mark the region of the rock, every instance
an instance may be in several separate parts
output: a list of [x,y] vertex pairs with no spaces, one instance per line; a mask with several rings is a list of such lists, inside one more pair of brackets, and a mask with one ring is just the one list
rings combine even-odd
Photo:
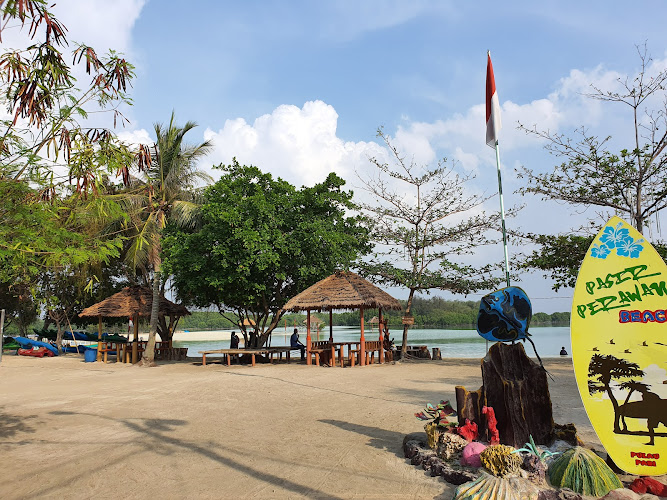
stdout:
[[535,484],[541,485],[546,483],[546,466],[536,455],[530,454],[526,454],[523,458],[523,463],[521,467],[523,470],[527,472],[528,479]]
[[479,457],[480,453],[485,450],[487,446],[482,443],[478,442],[471,442],[465,446],[462,452],[462,457],[459,463],[464,466],[477,467],[477,468],[482,467],[481,459]]
[[658,496],[650,494],[642,494],[636,493],[631,490],[623,488],[612,490],[600,499],[609,500],[659,500]]
[[541,490],[538,496],[538,500],[583,500],[583,496],[566,488],[556,490],[550,489]]
[[564,425],[556,424],[555,423],[554,430],[555,439],[564,441],[572,446],[581,446],[582,444],[581,440],[577,437],[577,431],[575,426],[573,423],[563,424]]
[[439,437],[436,447],[436,452],[437,456],[445,460],[449,460],[458,455],[468,444],[467,440],[457,434],[449,433],[442,433]]
[[459,485],[476,479],[479,475],[479,471],[454,467],[449,464],[437,456],[434,451],[427,447],[422,433],[407,435],[403,443],[404,455],[414,465],[420,466],[425,470],[429,472],[431,476],[441,476],[446,481],[452,484]]

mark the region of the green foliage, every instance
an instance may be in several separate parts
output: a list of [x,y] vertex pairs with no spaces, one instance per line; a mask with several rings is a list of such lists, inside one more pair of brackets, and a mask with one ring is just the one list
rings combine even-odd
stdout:
[[118,119],[124,120],[118,106],[131,103],[126,91],[134,75],[133,66],[113,51],[99,57],[91,46],[74,43],[73,64],[80,65],[90,78],[88,85],[78,88],[71,68],[65,61],[63,49],[70,44],[66,37],[66,29],[59,21],[45,0],[5,1],[0,6],[3,19],[1,29],[11,22],[18,24],[23,31],[27,28],[30,40],[26,46],[15,49],[3,48],[0,58],[0,99],[11,117],[0,120],[0,178],[29,179],[43,187],[48,195],[64,181],[57,177],[55,166],[63,166],[66,182],[73,182],[79,192],[95,192],[102,180],[101,172],[113,173],[120,171],[131,163],[132,154],[108,129],[84,127],[84,123],[89,113],[108,111],[113,114],[114,126]]
[[[479,302],[465,301],[445,300],[439,297],[415,297],[413,304],[415,326],[425,328],[453,328],[458,327],[475,328],[479,306]],[[229,319],[220,315],[216,312],[194,311],[191,316],[183,317],[179,324],[180,328],[191,330],[205,330],[226,329],[238,326],[238,317],[229,314]],[[557,312],[552,314],[542,313],[535,313],[531,322],[531,326],[569,325],[570,312]],[[360,315],[358,311],[332,313],[333,326],[360,326]],[[281,325],[286,321],[288,327],[305,325],[305,314],[299,313],[289,313],[282,316],[280,320]],[[401,325],[401,311],[383,311],[383,316],[388,319],[389,326],[395,328]],[[311,318],[316,318],[326,326],[329,321],[329,313],[323,313],[311,312]],[[363,314],[367,328],[372,318],[377,315],[376,311],[367,311]],[[401,301],[404,306],[406,301]]]
[[[533,270],[543,271],[544,278],[551,278],[554,282],[552,288],[556,291],[562,288],[574,288],[581,264],[595,236],[561,235],[525,234],[523,238],[532,243],[539,245],[538,249],[534,250],[531,254],[521,257],[518,268],[522,270],[535,271]],[[653,246],[663,259],[667,259],[667,245],[661,242],[654,242]]]
[[359,224],[358,217],[345,216],[352,207],[352,193],[341,190],[345,182],[332,172],[323,183],[298,189],[280,178],[276,179],[254,167],[241,166],[235,160],[232,165],[219,167],[224,173],[219,181],[207,189],[201,211],[202,222],[200,227],[189,232],[170,229],[164,241],[165,268],[174,276],[174,285],[181,300],[198,307],[214,306],[223,314],[231,312],[238,318],[251,319],[263,333],[259,341],[261,346],[283,315],[282,307],[288,299],[337,270],[348,268],[359,255],[368,251],[367,233]]
[[566,451],[551,463],[548,470],[550,483],[554,486],[560,488],[568,488],[579,494],[589,495],[595,498],[599,498],[605,495],[611,490],[624,487],[619,479],[604,461],[592,451],[581,447],[575,447]]

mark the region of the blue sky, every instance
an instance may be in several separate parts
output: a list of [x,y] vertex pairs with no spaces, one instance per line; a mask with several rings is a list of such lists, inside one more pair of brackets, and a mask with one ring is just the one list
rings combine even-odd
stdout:
[[[202,167],[229,162],[233,156],[299,185],[321,181],[333,169],[355,187],[356,172],[368,168],[368,156],[384,154],[374,134],[381,125],[400,148],[426,164],[443,157],[457,162],[457,168],[477,176],[470,189],[491,193],[495,191],[495,156],[484,143],[484,102],[486,51],[491,49],[504,126],[500,138],[506,206],[522,203],[527,207],[509,225],[529,231],[560,232],[579,225],[590,213],[580,214],[568,207],[513,194],[521,184],[512,173],[520,164],[545,172],[558,161],[544,151],[540,142],[515,130],[518,122],[568,134],[581,125],[627,146],[630,117],[622,107],[593,102],[581,96],[590,83],[612,87],[617,77],[632,76],[640,64],[635,46],[646,41],[657,71],[667,65],[667,39],[664,34],[667,5],[663,0],[646,0],[634,6],[618,1],[505,2],[401,1],[304,1],[203,1],[181,2],[169,0],[62,0],[54,10],[69,29],[71,39],[121,51],[136,65],[137,76],[132,92],[135,106],[125,111],[132,124],[118,132],[129,141],[150,141],[154,122],[166,122],[173,108],[180,123],[191,119],[200,125],[190,136],[192,143],[212,139],[216,148]],[[534,301],[534,310],[550,312],[570,309],[571,290],[554,295],[548,282],[533,274],[520,282]],[[501,247],[479,251],[478,262],[502,259]],[[496,197],[486,204],[487,210],[498,210]]]

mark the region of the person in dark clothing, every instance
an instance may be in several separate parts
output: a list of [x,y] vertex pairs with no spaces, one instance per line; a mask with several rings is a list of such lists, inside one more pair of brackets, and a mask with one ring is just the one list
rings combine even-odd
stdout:
[[305,360],[305,349],[306,347],[301,342],[299,339],[298,333],[298,329],[294,327],[294,331],[290,339],[290,346],[293,348],[299,348],[301,352],[301,360]]
[[567,352],[564,346],[561,348],[560,355],[563,356],[567,356],[568,353]]
[[232,331],[230,341],[230,349],[237,349],[239,346],[239,338],[236,334],[235,331]]

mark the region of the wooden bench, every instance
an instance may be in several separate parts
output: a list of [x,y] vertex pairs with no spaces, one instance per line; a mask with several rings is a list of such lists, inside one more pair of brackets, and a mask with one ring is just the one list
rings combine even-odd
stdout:
[[290,360],[290,352],[293,350],[300,350],[300,349],[287,346],[276,346],[257,349],[247,349],[243,348],[210,350],[206,351],[199,351],[202,356],[202,365],[206,366],[206,356],[210,354],[222,354],[226,361],[227,365],[231,367],[231,355],[250,355],[251,357],[252,366],[256,366],[256,355],[267,355],[271,363],[273,359],[273,354],[279,354],[279,360],[282,360],[283,353],[286,354],[286,359],[289,364]]

